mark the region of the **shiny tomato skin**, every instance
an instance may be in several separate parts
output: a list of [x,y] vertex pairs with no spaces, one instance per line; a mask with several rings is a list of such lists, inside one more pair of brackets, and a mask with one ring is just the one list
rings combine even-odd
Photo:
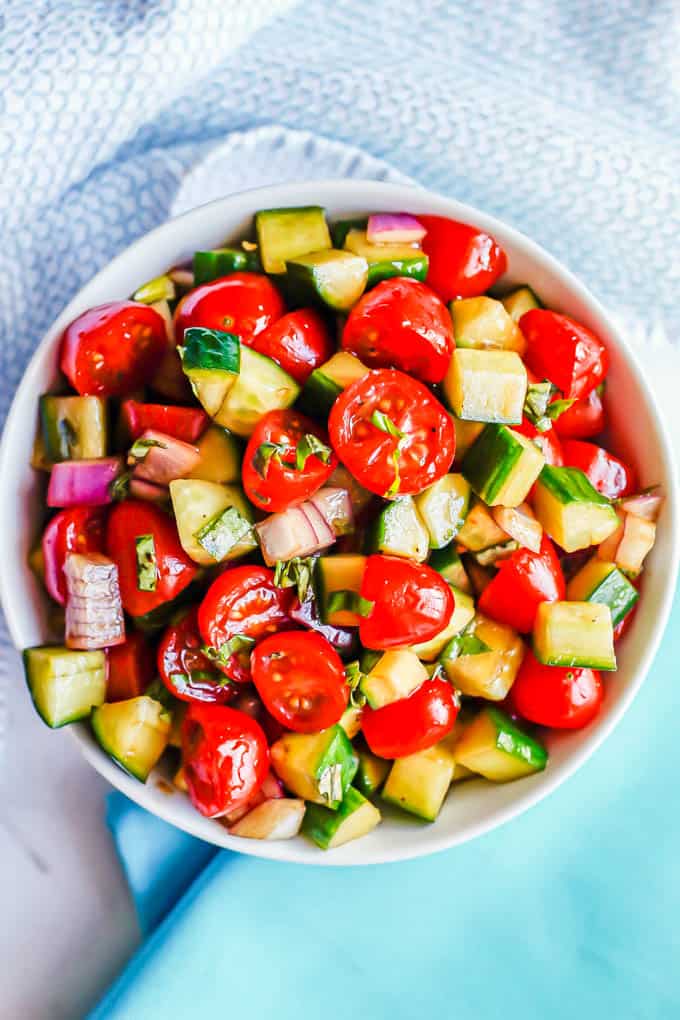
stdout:
[[60,511],[50,520],[45,529],[42,540],[42,547],[45,569],[45,584],[50,597],[61,605],[66,605],[66,582],[63,570],[67,555],[72,552],[84,554],[104,551],[106,514],[102,508],[82,507],[75,507]]
[[553,423],[553,427],[559,437],[563,439],[589,439],[599,434],[604,430],[606,423],[606,417],[603,402],[597,389],[593,389],[585,398],[577,399],[572,406],[562,413]]
[[106,702],[124,700],[142,695],[144,691],[154,680],[154,656],[148,641],[143,633],[130,630],[124,643],[106,649],[107,667]]
[[598,492],[610,499],[614,499],[634,493],[638,487],[637,475],[633,468],[628,466],[608,451],[595,444],[578,440],[565,440],[562,445],[565,466],[578,468],[583,471]]
[[328,641],[318,633],[303,631],[288,631],[270,636],[257,645],[252,654],[251,666],[254,683],[266,708],[272,716],[288,729],[302,733],[314,733],[336,724],[347,707],[349,691],[342,661]]
[[[243,486],[247,496],[258,507],[269,512],[276,512],[307,499],[326,482],[337,466],[337,456],[332,451],[327,464],[317,455],[309,456],[301,469],[295,467],[296,445],[307,434],[314,435],[328,446],[328,438],[323,429],[313,421],[293,410],[278,410],[267,413],[258,423],[248,443],[243,460],[242,476]],[[258,449],[267,442],[282,446],[281,454],[270,458],[264,466],[258,468]]]
[[394,759],[414,754],[433,746],[446,736],[453,728],[459,709],[451,684],[441,679],[432,679],[426,681],[409,696],[375,710],[365,708],[362,715],[362,732],[371,751],[381,758]]
[[578,729],[587,725],[599,712],[604,694],[600,675],[595,669],[547,666],[537,661],[531,650],[527,650],[519,671],[510,691],[509,702],[515,712],[528,721],[551,728]]
[[283,589],[274,585],[274,573],[267,568],[256,566],[240,566],[225,570],[212,584],[205,595],[198,611],[199,630],[204,643],[219,650],[224,643],[239,634],[258,640],[284,627],[290,626],[289,612],[295,597],[294,589]]
[[[397,370],[375,369],[343,390],[332,406],[328,422],[331,442],[340,459],[359,483],[371,492],[390,497],[419,493],[447,473],[455,455],[455,432],[452,419],[432,393],[421,383]],[[374,411],[384,412],[403,435],[401,439],[378,428],[370,419]],[[395,451],[399,462],[399,487],[395,488]]]
[[175,311],[175,331],[178,345],[182,342],[185,329],[192,327],[202,327],[237,334],[246,345],[252,345],[253,338],[260,334],[285,313],[286,309],[282,297],[272,282],[263,274],[236,272],[200,286],[189,292],[179,303]]
[[435,570],[425,564],[417,564],[399,557],[374,554],[367,558],[360,595],[374,604],[369,614],[362,618],[359,629],[361,643],[366,648],[380,650],[405,647],[432,639],[447,625],[455,607],[455,601],[451,588]]
[[192,444],[196,442],[211,421],[202,409],[198,408],[159,404],[149,404],[130,399],[123,402],[121,406],[121,417],[130,439],[135,440],[149,429],[163,433],[184,442]]
[[418,221],[428,230],[421,246],[429,257],[427,284],[446,302],[458,298],[474,297],[484,294],[507,269],[507,259],[505,253],[492,236],[473,226],[439,216],[418,214]]
[[[176,597],[196,576],[198,569],[196,565],[186,554],[181,546],[173,520],[161,510],[147,502],[127,500],[114,506],[109,515],[106,536],[106,547],[108,555],[117,563],[120,589],[124,609],[132,616],[142,616]],[[153,535],[157,567],[157,582],[155,591],[140,591],[137,586],[137,560],[135,538],[147,534]]]
[[62,337],[60,351],[60,368],[75,390],[82,395],[122,396],[148,382],[160,364],[168,346],[166,325],[162,317],[150,306],[130,301],[118,301],[109,303],[87,310],[66,327]]
[[587,328],[566,316],[544,309],[531,309],[520,318],[519,326],[527,341],[525,360],[528,367],[541,379],[548,379],[561,391],[564,398],[584,398],[604,380],[609,366],[608,352],[598,337]]
[[198,627],[198,613],[196,607],[192,607],[175,623],[169,626],[164,633],[157,650],[157,669],[163,683],[174,696],[184,701],[225,704],[235,695],[236,690],[225,678],[224,673],[216,669],[214,665],[201,651],[202,642]]
[[278,364],[302,386],[312,371],[330,359],[335,351],[335,345],[322,316],[315,309],[303,308],[283,315],[252,340],[251,345],[258,352],[269,357]]
[[190,798],[199,812],[207,817],[217,817],[233,810],[253,796],[262,784],[269,770],[269,752],[266,737],[259,723],[249,715],[224,705],[210,705],[194,702],[188,708],[182,726],[182,764]]
[[351,311],[343,330],[341,345],[343,349],[355,353],[368,367],[383,368],[394,367],[427,383],[437,383],[444,379],[454,347],[452,321],[449,311],[437,295],[423,283],[412,279],[396,277],[381,282],[362,297]]
[[520,632],[527,633],[533,629],[536,613],[540,602],[565,600],[565,582],[558,557],[550,540],[544,534],[539,554],[522,547],[499,564],[499,570],[481,594],[478,605],[481,613]]

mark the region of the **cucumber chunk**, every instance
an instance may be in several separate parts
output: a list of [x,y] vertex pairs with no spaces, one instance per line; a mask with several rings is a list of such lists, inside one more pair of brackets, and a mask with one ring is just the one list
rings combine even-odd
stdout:
[[362,231],[365,233],[368,221],[367,217],[336,221],[330,228],[334,248],[343,248],[347,237],[350,231],[355,230]]
[[613,633],[612,616],[608,605],[595,602],[562,602],[540,603],[537,612],[533,636],[534,651],[537,659],[547,665],[567,667],[580,667],[611,671],[616,669]]
[[468,626],[475,616],[474,600],[472,596],[451,585],[454,594],[455,608],[448,623],[440,633],[428,641],[411,646],[411,650],[423,661],[432,662],[438,659],[440,655],[451,640]]
[[56,646],[40,646],[24,650],[23,659],[27,683],[36,710],[45,723],[52,728],[58,728],[69,723],[88,717],[93,709],[104,702],[106,691],[106,660],[104,651],[78,651]]
[[182,369],[190,382],[193,392],[208,414],[212,416],[216,414],[228,393],[237,380],[241,365],[241,346],[239,338],[233,334],[193,326],[185,331],[184,346],[178,348],[182,363]]
[[345,251],[331,250],[315,251],[286,262],[286,283],[294,301],[304,304],[311,302],[324,305],[336,311],[347,311],[358,301],[365,290],[368,276],[368,265],[365,259]]
[[[171,482],[169,488],[181,546],[191,559],[203,565],[212,565],[223,560],[233,560],[258,548],[253,530],[243,531],[221,558],[217,560],[206,545],[204,529],[210,522],[214,522],[226,510],[232,507],[249,526],[254,521],[253,512],[241,489],[232,485],[222,485],[208,481],[193,479],[176,479]],[[203,532],[203,540],[199,537]]]
[[273,274],[283,274],[286,270],[286,261],[308,253],[331,248],[331,240],[324,209],[314,206],[305,207],[263,210],[256,214],[255,221],[261,260],[265,272]]
[[279,778],[290,791],[305,800],[327,806],[333,812],[339,807],[349,788],[358,768],[358,758],[344,729],[337,724],[321,732],[312,734],[286,733],[270,748],[272,765]]
[[329,604],[333,593],[346,591],[353,592],[359,595],[365,569],[366,557],[362,555],[348,554],[341,554],[332,556],[320,556],[317,562],[316,579],[316,592],[322,621],[335,626],[359,626],[361,619],[358,613],[342,609],[331,611]]
[[508,535],[497,523],[485,504],[477,500],[472,506],[468,513],[466,520],[457,537],[457,542],[472,552],[478,552],[502,544],[508,540]]
[[444,476],[415,497],[415,504],[423,520],[429,536],[429,546],[435,550],[447,545],[455,538],[463,524],[468,512],[470,500],[470,485],[462,474],[451,473]]
[[526,312],[533,309],[543,307],[541,303],[531,288],[527,285],[523,285],[509,294],[502,298],[502,303],[506,310],[516,324]]
[[314,417],[327,417],[334,402],[342,390],[368,373],[369,369],[355,356],[349,352],[339,351],[324,364],[312,372],[303,387],[298,403],[301,410]]
[[455,415],[460,419],[477,422],[521,423],[527,387],[527,374],[522,360],[516,352],[508,351],[465,349],[455,349],[446,375],[442,383],[444,394]]
[[483,431],[465,455],[461,466],[463,474],[478,496],[491,506],[515,507],[522,503],[540,474],[545,462],[543,454],[531,440],[505,425],[487,424]]
[[455,747],[456,762],[494,782],[508,782],[543,770],[547,764],[548,756],[546,749],[535,739],[522,731],[511,719],[497,708],[488,705],[465,728]]
[[428,563],[435,570],[458,591],[469,594],[471,590],[470,582],[456,547],[456,542],[448,546],[432,551]]
[[417,507],[417,502],[409,495],[394,500],[386,505],[374,520],[367,541],[369,551],[404,557],[421,562],[427,558],[430,541],[430,536]]
[[379,824],[381,817],[379,810],[358,791],[350,787],[344,799],[336,811],[314,804],[309,804],[302,824],[302,832],[306,835],[322,849],[333,849],[367,834]]
[[393,702],[407,697],[427,679],[427,672],[415,653],[407,649],[386,651],[368,673],[361,679],[360,688],[371,708],[379,709]]
[[515,631],[506,625],[498,623],[478,614],[471,625],[460,635],[453,638],[442,652],[439,661],[451,683],[465,695],[484,698],[494,701],[500,701],[504,699],[515,680],[524,655],[525,648],[521,639]]
[[638,599],[639,593],[615,563],[602,561],[595,556],[577,572],[567,585],[567,599],[571,602],[591,602],[602,603],[610,608],[613,628],[630,612]]
[[455,464],[459,464],[467,451],[483,430],[485,426],[483,422],[465,421],[452,415],[456,440]]
[[534,496],[534,512],[545,531],[567,552],[573,552],[602,542],[619,527],[619,520],[615,510],[608,500],[595,490],[584,473],[578,469],[545,465],[536,484]]
[[365,229],[350,229],[344,238],[343,247],[347,250],[366,259],[368,266],[367,288],[374,286],[383,280],[398,276],[412,278],[422,281],[426,279],[429,266],[428,256],[415,245],[399,243],[372,244],[368,242]]
[[455,760],[446,745],[438,744],[428,749],[396,760],[393,764],[381,795],[383,799],[426,821],[434,821],[439,813],[454,776]]
[[240,372],[234,384],[227,392],[225,399],[214,417],[216,424],[221,425],[237,435],[247,437],[251,435],[260,419],[269,411],[288,408],[295,402],[300,390],[298,384],[271,359],[247,347],[241,346]]
[[450,306],[454,329],[456,347],[486,350],[497,350],[516,351],[522,358],[526,349],[526,339],[514,320],[501,302],[486,296],[454,300]]
[[257,252],[250,252],[237,248],[224,247],[212,250],[204,250],[195,252],[193,259],[194,285],[195,287],[238,271],[245,271],[256,272],[261,269]]
[[96,396],[62,396],[42,395],[40,399],[41,432],[44,458],[49,465],[68,460],[94,459],[106,456],[108,427],[106,400]]
[[359,765],[354,782],[357,789],[366,797],[370,797],[376,794],[384,782],[390,769],[390,762],[384,759],[379,758],[366,750],[359,750]]
[[357,736],[361,729],[362,712],[362,708],[350,705],[343,714],[337,724],[343,729],[350,740],[352,740]]
[[113,703],[104,703],[92,712],[92,726],[95,737],[103,749],[129,774],[144,782],[166,748],[171,730],[171,715],[159,701],[147,696],[141,696]]
[[226,484],[240,481],[243,450],[241,441],[222,427],[211,425],[196,443],[200,456],[200,460],[186,478]]

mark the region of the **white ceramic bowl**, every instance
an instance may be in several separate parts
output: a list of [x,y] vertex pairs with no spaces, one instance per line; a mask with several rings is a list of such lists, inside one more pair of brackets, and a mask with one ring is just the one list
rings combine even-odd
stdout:
[[[180,792],[171,793],[160,775],[152,775],[145,786],[127,775],[97,746],[86,724],[69,729],[88,760],[111,784],[150,811],[204,840],[246,853],[283,860],[333,865],[376,863],[419,856],[462,843],[501,824],[547,795],[588,759],[621,718],[645,677],[666,623],[675,586],[678,558],[678,513],[674,469],[669,443],[651,394],[625,342],[601,306],[575,277],[533,242],[505,224],[460,203],[405,186],[347,180],[312,182],[269,187],[234,195],[199,208],[169,222],[143,237],[102,270],[68,305],[42,341],[18,389],[5,428],[0,457],[0,593],[11,635],[18,648],[39,644],[46,639],[46,599],[26,565],[26,555],[39,534],[44,511],[42,480],[29,468],[39,394],[49,390],[57,380],[57,344],[62,328],[83,310],[106,301],[125,298],[141,283],[191,256],[195,249],[216,247],[228,237],[237,238],[249,230],[257,208],[303,205],[312,202],[325,206],[331,219],[382,210],[436,213],[472,223],[494,234],[509,256],[506,284],[529,282],[550,308],[567,313],[594,330],[607,344],[611,359],[608,408],[612,447],[638,468],[643,485],[661,482],[668,497],[658,528],[658,541],[648,560],[643,597],[632,628],[621,644],[617,677],[608,683],[604,708],[597,720],[583,731],[549,737],[550,761],[546,772],[508,785],[494,785],[481,780],[464,783],[449,796],[437,822],[429,827],[387,811],[384,821],[370,836],[326,854],[303,839],[273,843],[232,838],[219,823],[202,818]],[[15,696],[24,696],[20,677]]]

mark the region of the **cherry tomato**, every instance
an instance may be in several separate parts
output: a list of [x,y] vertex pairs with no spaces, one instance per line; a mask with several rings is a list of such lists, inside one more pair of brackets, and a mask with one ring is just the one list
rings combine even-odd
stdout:
[[[120,590],[124,609],[132,616],[142,616],[175,597],[195,578],[198,568],[181,547],[174,522],[164,512],[147,502],[127,500],[113,507],[109,517],[106,538],[107,553],[118,565]],[[154,591],[139,590],[136,539],[145,535],[153,536],[156,564],[156,587]]]
[[560,667],[543,665],[537,661],[531,650],[527,650],[519,671],[510,691],[509,700],[515,711],[525,719],[540,725],[557,728],[577,729],[586,725],[598,714],[603,698],[603,690],[600,675],[597,671],[586,668]]
[[152,650],[144,634],[138,631],[130,631],[124,643],[107,648],[107,669],[106,700],[110,702],[124,700],[142,695],[144,691],[154,679],[154,659]]
[[607,373],[609,362],[607,350],[598,337],[585,327],[566,316],[544,309],[531,309],[520,318],[519,325],[527,341],[525,360],[528,367],[542,379],[548,379],[560,390],[565,398],[584,398],[603,381]]
[[253,339],[251,346],[260,353],[271,358],[300,384],[304,384],[311,372],[329,359],[335,351],[335,345],[321,315],[313,309],[300,309],[283,315]]
[[212,584],[205,595],[198,612],[199,630],[204,643],[218,650],[228,641],[238,635],[255,639],[260,639],[290,624],[289,611],[295,597],[294,588],[283,589],[274,585],[274,572],[266,568],[257,566],[241,566],[225,570]]
[[597,435],[603,431],[606,423],[604,407],[601,397],[597,389],[593,389],[585,398],[576,400],[574,404],[560,415],[553,423],[553,427],[560,437],[566,439],[586,439]]
[[61,370],[78,393],[84,395],[120,396],[148,382],[160,364],[167,347],[166,325],[162,317],[150,306],[129,301],[121,301],[102,305],[84,312],[65,329],[61,342],[60,355]]
[[542,452],[547,464],[554,466],[563,466],[562,446],[553,426],[544,432],[540,432],[525,416],[521,424],[512,426],[514,430],[533,440]]
[[[281,511],[308,498],[326,482],[337,466],[337,458],[328,445],[328,438],[319,426],[294,410],[278,410],[267,413],[258,423],[247,445],[242,468],[243,486],[248,497],[255,505],[269,512]],[[306,457],[298,468],[296,460],[296,449],[304,451],[304,436],[310,436],[321,441],[327,448],[326,461],[316,454]]]
[[125,400],[121,406],[121,417],[131,439],[136,439],[149,428],[187,443],[195,443],[209,423],[210,419],[204,411],[198,408],[169,405],[146,404],[133,400]]
[[566,440],[562,445],[565,466],[578,468],[583,471],[598,492],[610,499],[632,494],[638,487],[636,472],[605,449],[595,444],[577,440]]
[[318,633],[289,631],[272,635],[258,645],[252,655],[251,665],[254,683],[268,711],[287,728],[302,733],[317,732],[335,724],[339,720],[347,706],[349,693],[342,661],[328,641]]
[[501,563],[498,571],[480,596],[478,606],[482,613],[521,632],[530,632],[533,628],[538,605],[542,602],[563,600],[565,596],[565,583],[559,560],[550,540],[544,535],[539,554],[522,547]]
[[178,622],[167,628],[160,642],[157,653],[157,668],[162,681],[171,693],[181,700],[217,703],[226,703],[235,695],[235,689],[226,678],[201,651],[202,642],[198,627],[198,610],[192,606]]
[[417,564],[399,557],[376,554],[368,557],[361,587],[361,596],[373,604],[372,611],[361,620],[359,633],[363,647],[379,650],[404,647],[433,639],[447,625],[456,605],[451,588],[435,570],[424,564]]
[[446,373],[454,346],[451,316],[442,301],[424,283],[410,279],[397,277],[383,281],[363,296],[350,312],[342,334],[342,348],[356,354],[366,364],[372,367],[395,367],[428,383],[439,383]]
[[190,799],[199,812],[208,817],[216,817],[233,810],[253,796],[262,784],[269,770],[269,753],[265,735],[260,725],[248,715],[227,706],[192,703],[187,710],[182,726],[182,762]]
[[614,640],[617,641],[625,635],[633,621],[639,605],[639,601],[632,608],[619,622],[614,628],[613,633]]
[[237,334],[245,344],[250,344],[254,337],[261,333],[286,312],[285,304],[274,284],[265,275],[243,272],[236,272],[200,286],[189,292],[179,303],[175,311],[175,330],[178,344],[182,342],[185,329],[191,327],[202,327]]
[[338,397],[332,407],[329,419],[329,432],[332,444],[340,459],[359,483],[369,491],[391,498],[397,495],[416,494],[429,486],[449,471],[455,452],[455,431],[451,417],[427,388],[398,370],[373,370],[346,388]]
[[67,555],[73,552],[85,554],[93,552],[104,552],[104,540],[105,513],[102,508],[76,507],[59,511],[48,523],[42,538],[42,545],[45,567],[45,585],[50,596],[61,605],[66,605],[66,583],[63,571]]
[[365,707],[362,717],[362,731],[371,751],[380,758],[394,759],[410,755],[426,749],[437,743],[452,730],[459,710],[459,706],[449,683],[440,678],[426,681],[409,696],[375,710]]
[[428,231],[421,245],[429,257],[428,284],[446,302],[456,298],[474,297],[484,294],[505,271],[507,267],[506,255],[493,237],[473,226],[439,216],[418,214],[418,220]]

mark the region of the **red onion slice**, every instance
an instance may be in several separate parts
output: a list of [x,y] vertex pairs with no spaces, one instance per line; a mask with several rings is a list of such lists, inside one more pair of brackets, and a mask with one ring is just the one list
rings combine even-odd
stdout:
[[111,485],[123,469],[122,457],[109,457],[89,460],[64,461],[55,464],[51,473],[47,496],[47,503],[49,507],[102,506],[112,502]]
[[369,217],[367,228],[367,239],[369,243],[413,243],[421,241],[427,232],[421,223],[411,215],[402,213],[396,214],[374,214]]
[[169,497],[169,493],[167,487],[158,485],[139,478],[134,477],[130,479],[129,488],[129,493],[131,497],[151,502],[162,503],[167,501]]
[[319,512],[336,536],[340,536],[350,533],[354,530],[354,516],[349,493],[346,489],[333,487],[326,487],[319,490],[308,500]]
[[66,558],[64,569],[67,588],[65,619],[65,643],[68,648],[89,650],[104,648],[122,643],[125,639],[125,626],[118,579],[118,568],[114,562],[101,554],[93,553],[86,555],[71,553]]
[[303,512],[310,524],[315,536],[315,546],[307,551],[299,554],[305,556],[309,555],[331,545],[335,542],[335,535],[333,530],[319,511],[311,502],[305,502],[300,505],[299,509]]
[[280,560],[288,560],[298,556],[310,555],[307,550],[314,551],[317,543],[316,535],[307,517],[300,507],[295,507],[272,515],[256,526],[256,530],[261,546],[263,557],[268,565],[273,566]]
[[657,488],[648,492],[642,493],[622,499],[619,504],[623,510],[636,516],[641,517],[648,521],[655,522],[658,518],[663,502],[663,497]]
[[197,447],[157,431],[148,429],[133,443],[128,460],[135,463],[134,476],[160,486],[168,485],[172,481],[184,477],[190,473],[200,460],[200,453]]

